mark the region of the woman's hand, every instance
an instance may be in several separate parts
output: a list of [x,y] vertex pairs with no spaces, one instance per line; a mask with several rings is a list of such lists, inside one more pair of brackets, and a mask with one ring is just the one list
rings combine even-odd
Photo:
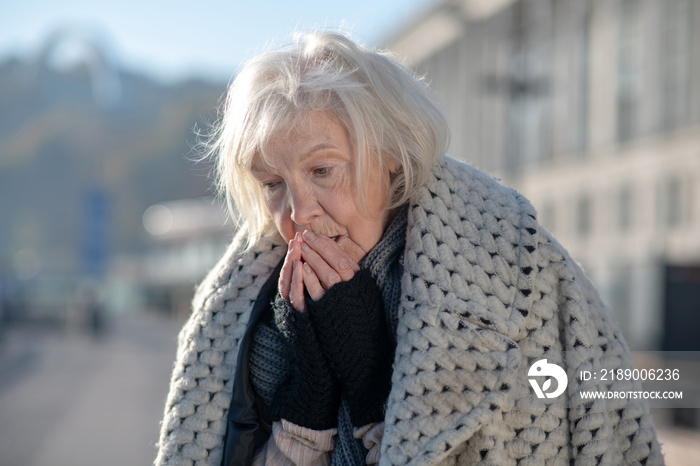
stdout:
[[328,237],[307,230],[302,233],[301,251],[303,262],[303,272],[304,284],[312,300],[317,301],[324,295],[326,291],[339,282],[351,280],[359,268],[358,262],[366,254],[358,245],[345,235],[341,236],[337,242]]
[[280,274],[278,285],[278,289],[281,297],[291,303],[295,309],[301,312],[305,311],[304,286],[303,268],[301,261],[301,236],[298,232],[293,239],[289,241],[288,250]]
[[306,230],[303,234],[299,233],[290,241],[286,257],[280,274],[279,289],[281,297],[290,301],[296,310],[304,312],[306,308],[304,289],[308,292],[312,300],[317,301],[324,295],[327,290],[337,283],[350,280],[359,269],[358,262],[366,253],[348,237],[344,235],[339,238],[337,242],[325,236]]
[[[307,363],[320,355],[325,363],[306,364],[298,370],[308,379],[316,372],[323,373],[327,367],[332,379],[337,381],[350,407],[351,422],[357,427],[383,420],[385,404],[391,385],[393,350],[384,312],[382,293],[368,269],[360,271],[358,262],[366,253],[345,235],[336,240],[305,230],[303,234],[297,233],[290,243],[280,276],[280,296],[287,304],[283,315],[276,310],[276,323],[284,335],[299,333],[286,329],[300,327],[308,330],[303,338],[290,339],[316,345],[317,350],[311,351],[301,345],[303,357],[298,360]],[[304,417],[301,409],[285,415]],[[305,299],[304,290],[308,292],[310,300]],[[290,404],[283,400],[281,406]],[[328,377],[317,377],[324,381]]]

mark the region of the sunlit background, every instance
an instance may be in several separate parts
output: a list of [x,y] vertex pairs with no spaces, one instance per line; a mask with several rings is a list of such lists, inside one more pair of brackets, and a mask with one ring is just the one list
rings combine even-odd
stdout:
[[[193,289],[222,253],[234,231],[212,189],[211,162],[198,160],[225,88],[245,60],[302,28],[342,28],[363,44],[389,48],[427,78],[445,106],[452,132],[450,155],[476,165],[522,191],[535,205],[542,221],[582,265],[599,288],[635,351],[700,351],[700,33],[700,0],[357,0],[352,2],[128,1],[28,1],[3,4],[0,27],[0,465],[151,464],[175,352],[177,331],[188,315]],[[700,418],[695,408],[657,410],[655,417],[669,465],[700,465]]]

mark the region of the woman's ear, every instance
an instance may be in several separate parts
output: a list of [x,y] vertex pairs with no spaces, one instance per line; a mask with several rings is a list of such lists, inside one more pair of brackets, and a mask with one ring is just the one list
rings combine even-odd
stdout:
[[394,175],[395,174],[401,169],[401,165],[400,162],[393,157],[387,157],[385,161],[386,166],[388,169],[390,174]]

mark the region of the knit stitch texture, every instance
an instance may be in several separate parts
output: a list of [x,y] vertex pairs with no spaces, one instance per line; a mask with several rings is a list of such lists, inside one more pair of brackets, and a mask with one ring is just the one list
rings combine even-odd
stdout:
[[340,403],[340,389],[325,358],[308,312],[300,312],[293,308],[290,302],[277,295],[274,305],[275,324],[283,336],[285,343],[286,360],[289,365],[288,376],[276,390],[271,407],[273,420],[287,419],[297,425],[316,430],[324,430],[337,427],[337,414]]
[[[388,399],[381,464],[477,464],[521,465],[540,464],[656,465],[664,463],[648,407],[644,400],[587,400],[580,397],[579,390],[635,390],[640,388],[634,381],[570,380],[566,394],[557,398],[536,399],[528,382],[527,371],[535,361],[544,358],[565,368],[568,374],[633,367],[633,361],[623,337],[590,282],[564,249],[537,223],[535,211],[524,197],[470,166],[446,158],[436,166],[430,181],[410,202],[391,392]],[[194,311],[179,337],[179,347],[161,431],[158,465],[219,465],[238,346],[260,288],[285,253],[285,244],[278,238],[260,240],[249,252],[242,252],[244,238],[239,234],[220,263],[200,286],[194,301]]]
[[271,406],[276,391],[281,382],[288,378],[290,370],[289,364],[286,359],[285,342],[282,336],[276,328],[263,321],[259,323],[252,342],[250,353],[250,379],[255,391],[267,405]]
[[385,403],[391,386],[391,369],[393,358],[393,347],[387,328],[381,290],[375,282],[369,270],[362,269],[349,281],[339,283],[330,288],[319,301],[309,301],[307,305],[310,316],[315,328],[323,354],[329,364],[331,371],[340,384],[343,396],[348,402],[352,422],[355,427],[360,427],[383,420]]

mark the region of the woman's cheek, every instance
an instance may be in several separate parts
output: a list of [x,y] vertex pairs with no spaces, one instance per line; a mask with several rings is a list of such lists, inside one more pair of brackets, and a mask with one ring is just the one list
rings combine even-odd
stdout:
[[284,212],[288,212],[280,202],[267,202],[266,205],[269,213],[278,231],[286,242],[289,242],[294,236],[294,229],[291,223],[291,219],[289,215]]

